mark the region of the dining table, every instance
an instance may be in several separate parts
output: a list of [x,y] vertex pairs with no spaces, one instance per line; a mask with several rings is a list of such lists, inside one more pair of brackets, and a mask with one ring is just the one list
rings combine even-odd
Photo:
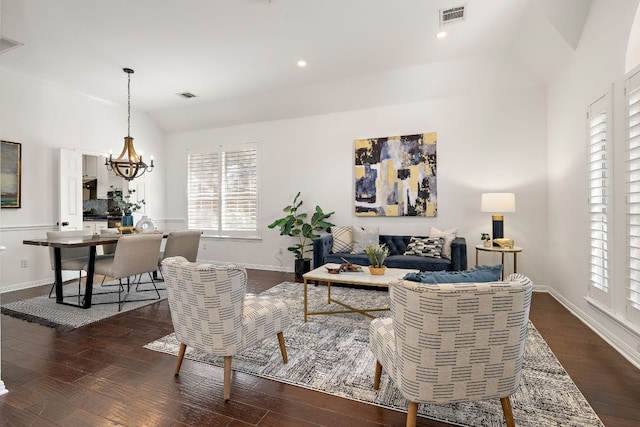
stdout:
[[[106,245],[116,243],[121,236],[120,234],[101,234],[102,235],[68,237],[51,239],[39,239],[23,240],[23,244],[50,247],[54,248],[55,282],[55,289],[56,303],[79,307],[85,309],[91,308],[92,299],[96,251],[97,246]],[[76,303],[65,301],[63,293],[61,248],[77,248],[79,247],[89,247],[89,260],[87,266],[86,288],[84,298],[80,303]]]

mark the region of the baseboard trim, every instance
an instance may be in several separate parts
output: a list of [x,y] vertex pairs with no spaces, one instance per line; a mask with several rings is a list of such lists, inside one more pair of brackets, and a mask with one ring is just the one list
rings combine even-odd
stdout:
[[640,354],[606,329],[601,327],[593,318],[577,307],[552,288],[547,288],[546,292],[547,292],[562,305],[594,332],[604,340],[626,359],[637,368],[640,369]]
[[41,280],[29,282],[25,282],[11,285],[7,287],[0,289],[0,294],[14,291],[27,289],[44,285],[49,285],[53,284],[52,279],[41,279]]

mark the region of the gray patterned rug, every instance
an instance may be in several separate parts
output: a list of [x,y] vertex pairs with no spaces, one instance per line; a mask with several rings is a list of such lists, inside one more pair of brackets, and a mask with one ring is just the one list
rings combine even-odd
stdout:
[[[92,306],[88,309],[84,309],[55,303],[55,295],[51,298],[46,295],[5,304],[0,307],[1,313],[7,315],[54,328],[63,331],[68,331],[109,317],[118,314],[118,298],[116,282],[107,282],[103,285],[97,284],[93,287]],[[157,294],[153,290],[151,283],[141,283],[138,292],[122,293],[123,301],[121,312],[129,311],[159,301],[158,299],[146,300],[150,298],[157,298]],[[77,296],[78,292],[77,281],[64,285],[63,290],[67,302],[78,304]],[[161,288],[160,292],[161,300],[166,298],[166,291],[163,282],[156,282],[156,287]],[[84,292],[84,287],[80,290]]]
[[[383,374],[379,392],[372,389],[375,359],[368,348],[368,326],[370,319],[357,314],[322,315],[309,317],[308,322],[303,324],[302,307],[303,286],[299,283],[285,282],[264,293],[288,302],[294,324],[284,332],[289,360],[288,365],[282,363],[276,337],[233,357],[233,369],[266,378],[396,410],[406,412],[407,403],[387,375]],[[530,323],[524,366],[520,388],[512,398],[513,411],[517,425],[521,427],[562,426],[604,426],[600,420],[549,348],[534,326]],[[462,426],[504,426],[501,403],[497,400],[447,405],[419,404],[419,416]],[[332,287],[332,297],[360,307],[388,306],[388,293],[380,291]],[[309,293],[310,310],[324,310],[339,309],[336,304],[326,305],[326,286],[310,286]],[[176,355],[180,345],[172,334],[146,345],[145,348]],[[210,356],[188,349],[185,358],[222,367],[222,358]]]

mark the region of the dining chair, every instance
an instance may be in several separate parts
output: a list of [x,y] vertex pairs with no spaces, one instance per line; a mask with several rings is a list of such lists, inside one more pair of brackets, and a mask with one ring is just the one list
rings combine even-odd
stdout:
[[[81,287],[82,271],[86,269],[86,266],[89,260],[89,248],[85,247],[77,248],[60,248],[62,270],[78,271],[78,299],[81,295]],[[81,237],[91,237],[93,232],[82,230],[71,230],[67,231],[47,231],[47,239],[52,240],[64,238]],[[55,248],[49,247],[50,260],[51,264],[51,268],[55,271]],[[49,298],[52,298],[55,287],[55,280],[49,292]]]
[[103,275],[118,280],[118,311],[120,311],[123,303],[122,296],[124,289],[123,279],[126,279],[127,293],[130,292],[131,278],[145,273],[149,274],[153,288],[158,297],[148,299],[160,299],[160,294],[151,273],[157,269],[157,261],[163,237],[163,234],[147,233],[144,234],[124,235],[118,239],[113,257],[108,257],[96,260],[95,264],[94,273]]
[[277,335],[281,356],[284,363],[288,361],[283,331],[291,324],[287,306],[284,302],[268,297],[246,294],[247,273],[243,267],[235,265],[223,265],[201,264],[189,262],[186,258],[178,256],[165,259],[161,267],[164,274],[170,311],[176,337],[181,344],[175,369],[175,375],[179,374],[187,346],[211,355],[224,356],[224,364],[223,397],[226,402],[230,398],[232,357],[247,348],[257,345],[269,336]]
[[[199,243],[202,232],[198,230],[188,230],[186,231],[174,231],[169,233],[166,241],[164,251],[161,251],[158,261],[158,267],[160,267],[163,260],[170,257],[181,256],[191,262],[196,262],[199,248]],[[162,272],[160,268],[160,272],[162,276]]]
[[392,282],[389,287],[391,306],[391,317],[374,319],[370,325],[370,348],[377,360],[373,385],[376,390],[380,388],[382,370],[386,372],[408,402],[407,427],[415,427],[419,403],[447,404],[500,398],[506,426],[515,426],[510,397],[519,387],[528,327],[528,316],[531,302],[532,282],[522,274],[513,274],[503,282],[443,284],[428,285],[402,280]]

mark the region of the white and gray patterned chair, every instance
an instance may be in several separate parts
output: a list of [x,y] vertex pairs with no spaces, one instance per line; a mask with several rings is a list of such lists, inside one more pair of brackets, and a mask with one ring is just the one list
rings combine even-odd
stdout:
[[176,337],[181,344],[174,375],[179,373],[187,346],[211,355],[224,356],[224,397],[225,401],[230,399],[232,357],[244,349],[258,344],[265,338],[277,335],[282,358],[284,363],[288,362],[283,332],[290,324],[287,304],[272,298],[246,294],[247,275],[244,268],[236,265],[218,265],[193,263],[182,257],[171,257],[163,260],[161,266],[167,289],[168,300]]
[[532,283],[527,277],[519,274],[513,274],[503,282],[426,285],[402,280],[390,284],[391,318],[374,319],[370,326],[370,348],[377,360],[373,388],[379,389],[382,369],[390,376],[408,403],[407,426],[416,426],[418,403],[446,404],[500,398],[507,426],[515,426],[510,398],[519,385],[527,333]]

